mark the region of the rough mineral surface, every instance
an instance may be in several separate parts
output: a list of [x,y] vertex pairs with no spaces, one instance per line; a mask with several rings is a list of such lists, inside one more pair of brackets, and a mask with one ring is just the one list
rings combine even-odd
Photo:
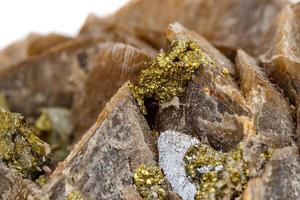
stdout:
[[300,162],[299,157],[298,148],[289,147],[285,147],[285,148],[274,151],[272,156],[269,162],[266,166],[263,174],[260,178],[256,178],[249,181],[248,185],[243,198],[246,200],[254,200],[272,199],[276,200],[287,199],[300,199],[300,181],[299,177],[300,171]]
[[26,117],[38,116],[38,109],[44,107],[53,106],[70,107],[72,103],[74,93],[83,87],[82,84],[86,78],[87,72],[95,65],[99,64],[98,55],[109,55],[106,45],[101,45],[103,41],[111,40],[112,39],[100,36],[96,38],[78,38],[69,42],[65,42],[53,49],[38,56],[34,56],[27,60],[18,64],[10,66],[7,68],[0,71],[0,90],[5,92],[5,94],[8,98],[8,104],[12,110],[22,113]]
[[249,178],[248,175],[247,163],[243,158],[243,149],[242,145],[238,145],[235,150],[227,153],[218,152],[210,147],[206,145],[201,144],[197,144],[190,147],[186,153],[184,157],[187,172],[192,179],[198,180],[199,184],[199,188],[195,196],[195,200],[226,199],[231,199],[237,197],[241,195]]
[[193,137],[177,132],[169,130],[161,133],[158,139],[158,144],[157,142],[159,157],[159,164],[163,170],[166,175],[166,178],[171,185],[172,189],[184,200],[188,200],[193,199],[196,193],[197,189],[196,185],[188,177],[185,168],[184,160],[184,156],[190,146],[197,144],[199,141]]
[[292,117],[292,110],[286,99],[274,86],[266,77],[266,76],[255,60],[242,50],[238,50],[236,60],[237,66],[240,71],[240,85],[252,112],[252,116],[251,117],[254,123],[254,128],[258,132],[256,133],[260,138],[263,141],[274,147],[284,147],[293,143],[293,137],[295,137],[295,130]]
[[16,169],[22,176],[27,177],[34,177],[42,171],[45,166],[46,168],[49,161],[50,147],[36,136],[32,128],[27,125],[24,117],[19,114],[13,113],[1,108],[0,113],[0,160],[6,163],[10,167]]
[[276,20],[273,26],[270,28],[269,33],[266,37],[266,52],[260,57],[265,67],[266,73],[275,80],[280,87],[283,88],[286,94],[289,98],[292,103],[299,103],[300,83],[300,71],[299,73],[300,60],[299,55],[300,57],[300,41],[298,35],[300,29],[299,25],[300,21],[299,10],[300,12],[300,4],[298,4],[293,6],[289,5],[285,7]]
[[139,196],[133,181],[133,173],[141,164],[150,165],[155,165],[154,156],[146,142],[145,136],[150,135],[150,130],[134,99],[130,94],[126,83],[107,105],[102,112],[97,121],[70,154],[61,166],[59,166],[52,176],[51,181],[44,187],[49,194],[50,199],[63,199],[73,190],[79,191],[84,199],[130,199],[127,195]]
[[288,4],[289,0],[268,0],[264,1],[256,0],[247,1],[241,0],[224,0],[220,1],[198,0],[163,0],[165,1],[155,0],[150,1],[144,0],[136,0],[131,2],[114,15],[109,18],[88,20],[82,29],[81,34],[91,34],[96,32],[100,33],[109,30],[124,30],[149,43],[157,49],[164,47],[165,42],[164,33],[167,26],[171,23],[178,22],[204,36],[218,45],[226,49],[243,48],[252,52],[260,45],[262,39],[263,33],[267,32],[268,28],[283,6]]
[[21,178],[21,177],[17,175],[16,171],[8,168],[5,164],[0,161],[0,199],[7,200],[5,199],[12,200],[18,199],[23,200],[31,199],[35,200],[44,199],[45,195],[42,194],[39,187],[29,180]]
[[[132,0],[126,6],[110,16],[100,18],[91,13],[77,35],[71,38],[56,34],[40,35],[32,34],[0,51],[0,106],[18,114],[2,110],[0,114],[0,184],[0,199],[66,200],[120,200],[198,199],[205,200],[233,199],[254,200],[300,200],[300,97],[300,3],[292,4],[286,0]],[[49,142],[54,154],[49,155],[49,146],[40,140]],[[52,165],[47,164],[49,156],[54,161]],[[31,128],[21,115],[26,117]]]
[[161,170],[160,167],[156,166],[146,166],[142,163],[135,171],[133,176],[134,182],[134,183],[136,187],[143,199],[154,199],[165,200],[167,197],[166,192],[163,187],[163,186],[165,179],[164,175]]
[[210,57],[205,54],[195,41],[189,40],[179,40],[173,42],[170,48],[170,52],[159,54],[155,59],[153,63],[148,69],[142,70],[138,82],[138,86],[131,86],[132,93],[137,100],[139,105],[144,113],[147,113],[145,106],[145,98],[152,98],[160,103],[170,102],[175,96],[181,96],[185,88],[187,81],[191,79],[192,74],[202,65],[208,65],[215,68],[215,63]]
[[106,103],[121,86],[128,80],[135,82],[141,70],[147,67],[150,62],[150,57],[143,52],[131,46],[120,43],[114,43],[108,42],[102,44],[99,46],[100,50],[95,60],[93,67],[87,75],[86,81],[84,83],[82,90],[76,93],[72,111],[75,128],[75,134],[78,139],[96,120],[98,115]]
[[[217,67],[205,64],[200,67],[194,74],[188,83],[185,91],[176,103],[172,103],[167,106],[161,104],[158,115],[158,129],[161,131],[170,130],[174,130],[197,136],[200,139],[207,139],[212,146],[218,149],[228,150],[238,144],[243,139],[243,124],[242,119],[249,115],[247,104],[237,85],[234,81],[231,76],[227,76],[222,73],[222,64],[225,68],[224,63],[232,63],[223,56],[219,57],[220,53],[211,45],[207,45],[207,41],[202,38],[178,25],[170,26],[169,32],[170,39],[183,38],[195,39],[200,47],[204,46],[203,51],[215,61]],[[229,70],[232,65],[228,65]],[[198,36],[201,39],[197,40]]]

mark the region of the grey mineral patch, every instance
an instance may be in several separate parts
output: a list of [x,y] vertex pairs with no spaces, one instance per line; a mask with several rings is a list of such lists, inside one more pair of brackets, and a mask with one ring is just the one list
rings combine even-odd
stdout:
[[182,133],[174,131],[166,131],[161,133],[158,139],[159,164],[163,170],[165,174],[167,179],[171,185],[173,190],[180,195],[183,200],[189,200],[193,199],[197,189],[195,185],[188,178],[185,170],[183,158],[185,154],[190,146],[199,143],[197,139]]

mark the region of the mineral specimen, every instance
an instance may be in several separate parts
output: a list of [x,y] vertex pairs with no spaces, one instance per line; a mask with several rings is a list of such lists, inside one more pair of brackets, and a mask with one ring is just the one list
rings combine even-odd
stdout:
[[255,132],[260,138],[260,140],[274,147],[284,147],[293,143],[293,137],[295,137],[295,130],[292,117],[292,110],[284,96],[275,88],[267,78],[263,70],[258,66],[257,61],[242,50],[238,50],[237,54],[236,61],[240,76],[240,85],[242,90],[251,109],[253,121],[255,121],[254,126]]
[[[186,169],[191,178],[199,182],[199,188],[194,198],[198,200],[223,199],[231,199],[240,196],[245,188],[247,183],[249,179],[248,168],[247,164],[243,157],[243,145],[238,145],[235,150],[227,153],[221,153],[216,151],[210,147],[202,144],[201,144],[191,146],[185,155],[184,160],[186,165]],[[262,154],[265,160],[270,157],[270,151],[268,150]]]
[[184,160],[184,156],[190,146],[197,144],[199,141],[192,137],[179,132],[171,131],[166,131],[161,133],[158,139],[157,145],[159,156],[159,164],[163,171],[166,175],[166,178],[171,185],[172,189],[184,200],[188,200],[193,199],[197,190],[196,186],[188,177],[185,168]]
[[219,0],[215,1],[203,0],[153,0],[149,1],[145,0],[136,0],[131,2],[112,16],[91,21],[87,21],[81,31],[81,34],[103,32],[106,30],[126,31],[138,38],[147,42],[158,49],[163,48],[165,43],[164,32],[168,25],[177,21],[186,27],[195,31],[222,48],[229,49],[243,48],[251,52],[255,52],[260,47],[263,36],[268,30],[273,20],[285,5],[289,4],[289,0],[253,0],[249,1],[241,0]]
[[47,195],[43,194],[41,190],[40,192],[40,187],[35,184],[29,180],[28,179],[24,179],[18,175],[14,169],[9,169],[5,164],[0,161],[0,199],[7,200],[5,199],[12,200],[19,199],[23,200],[27,199],[40,200],[44,200]]
[[138,199],[139,194],[135,187],[133,179],[133,175],[136,169],[142,164],[149,166],[156,165],[153,152],[150,149],[147,143],[147,139],[151,131],[133,98],[130,94],[128,87],[126,83],[116,94],[104,108],[95,123],[74,148],[66,159],[53,173],[51,178],[44,187],[44,191],[48,194],[50,199],[63,199],[68,193],[67,188],[71,191],[75,190],[79,192],[84,199],[127,199],[128,195],[134,199]]
[[211,58],[206,55],[195,41],[187,40],[183,40],[179,41],[174,41],[169,52],[159,54],[154,61],[152,65],[148,68],[142,71],[137,86],[131,85],[131,90],[139,105],[144,114],[148,113],[147,112],[144,104],[145,98],[153,98],[160,103],[169,102],[174,96],[181,96],[185,89],[188,80],[190,80],[193,73],[197,69],[204,64],[214,67],[215,64]]
[[293,6],[289,5],[284,8],[275,21],[273,25],[270,29],[265,39],[265,50],[264,54],[260,56],[260,58],[263,64],[267,74],[270,77],[282,88],[289,99],[293,104],[299,104],[300,82],[300,71],[299,73],[300,60],[299,58],[300,54],[299,47],[300,43],[299,39],[298,34],[300,30],[299,24],[300,18],[299,13],[300,7],[300,3]]
[[287,199],[291,200],[300,198],[300,177],[299,179],[300,171],[300,166],[299,153],[298,148],[292,147],[287,147],[275,150],[270,160],[265,167],[264,174],[260,177],[252,179],[249,181],[245,192],[243,196],[244,200],[252,200],[277,199],[275,200]]
[[10,167],[16,169],[22,176],[34,178],[37,175],[42,172],[44,167],[48,166],[50,159],[49,155],[50,153],[50,147],[36,136],[33,130],[30,126],[26,124],[24,117],[19,114],[10,112],[4,109],[0,109],[0,122],[1,120],[0,129],[0,159],[4,162]]
[[223,75],[222,70],[226,65],[228,70],[234,74],[233,66],[230,61],[204,39],[192,32],[175,23],[168,30],[169,41],[185,38],[196,41],[203,50],[205,54],[210,56],[215,62],[216,67],[209,65],[203,65],[193,74],[188,82],[185,90],[179,100],[177,106],[160,106],[156,123],[159,131],[173,130],[196,136],[200,140],[207,139],[214,148],[228,151],[235,146],[242,140],[244,132],[243,127],[244,122],[249,116],[249,109],[245,99],[232,77]]
[[78,138],[96,121],[98,115],[105,104],[122,85],[128,80],[135,82],[141,70],[147,67],[150,62],[150,57],[142,51],[131,46],[120,43],[106,42],[98,46],[100,50],[94,62],[93,67],[88,74],[82,89],[75,94],[74,101],[72,108],[72,115],[75,126],[75,137]]
[[[300,140],[300,61],[299,19],[300,3],[294,5],[287,0],[134,0],[114,14],[100,18],[91,13],[77,36],[71,38],[56,34],[40,35],[32,34],[0,51],[0,199],[65,200],[113,200],[117,199],[132,200],[152,199],[189,200],[195,199],[212,200],[230,199],[257,200],[300,200],[300,158],[299,154]],[[51,155],[49,146],[41,140],[48,142],[53,150]]]
[[134,174],[134,182],[137,188],[137,189],[143,198],[144,199],[148,200],[153,199],[157,199],[162,200],[166,199],[166,192],[163,188],[162,186],[164,181],[164,176],[159,167],[155,166],[146,167],[146,166],[142,164],[139,168],[137,168]]

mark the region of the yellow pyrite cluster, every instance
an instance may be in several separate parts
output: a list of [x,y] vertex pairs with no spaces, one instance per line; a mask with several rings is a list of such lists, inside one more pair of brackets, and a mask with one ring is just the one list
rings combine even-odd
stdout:
[[84,200],[84,199],[79,191],[75,190],[71,192],[67,195],[67,196],[66,200]]
[[138,83],[137,87],[130,83],[130,88],[133,95],[137,100],[138,103],[144,114],[146,114],[146,109],[144,103],[145,98],[149,97],[153,98],[160,103],[167,102],[171,100],[174,96],[180,96],[184,92],[187,81],[191,79],[191,76],[197,68],[198,68],[203,64],[211,65],[215,65],[211,58],[205,54],[198,44],[194,41],[190,40],[179,40],[173,42],[169,51],[165,53],[160,53],[154,60],[150,67],[142,71],[139,77]]
[[32,128],[26,123],[25,118],[21,115],[17,113],[12,113],[2,108],[0,111],[0,159],[4,162],[10,167],[16,169],[22,176],[31,178],[35,177],[42,172],[44,167],[47,168],[47,163],[48,165],[50,160],[49,156],[50,152],[50,147],[36,136]]
[[228,199],[232,199],[241,195],[249,179],[247,167],[247,163],[243,160],[243,152],[240,144],[234,151],[226,153],[219,152],[215,150],[209,146],[201,144],[191,146],[185,155],[184,160],[186,168],[187,173],[198,185],[198,190],[195,196],[195,200],[209,200]]
[[135,172],[133,177],[134,179],[134,183],[143,199],[147,200],[154,199],[163,200],[167,198],[166,191],[163,186],[164,181],[165,179],[163,174],[160,168],[156,166],[153,166],[147,167],[143,164],[137,168]]

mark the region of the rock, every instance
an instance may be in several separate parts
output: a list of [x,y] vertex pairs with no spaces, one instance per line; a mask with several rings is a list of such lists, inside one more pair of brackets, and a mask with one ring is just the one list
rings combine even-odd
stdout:
[[32,129],[26,122],[23,116],[19,114],[15,113],[11,113],[4,109],[0,109],[0,117],[1,121],[0,128],[0,160],[6,163],[8,167],[12,168],[17,170],[20,175],[29,178],[34,178],[42,172],[44,168],[48,168],[47,166],[50,160],[49,153],[50,155],[50,147],[46,143],[42,141],[37,137]]
[[141,70],[149,66],[150,60],[149,56],[141,51],[131,46],[120,43],[114,43],[108,42],[100,45],[98,49],[101,49],[98,54],[94,63],[93,67],[87,75],[87,77],[83,87],[75,96],[72,110],[75,127],[75,137],[78,138],[96,121],[98,115],[109,100],[118,89],[120,87],[128,80],[135,82]]
[[38,114],[38,109],[44,107],[49,107],[53,106],[66,107],[70,108],[72,103],[74,93],[82,87],[82,83],[85,79],[87,71],[91,69],[93,62],[97,57],[100,51],[105,51],[105,49],[99,47],[104,39],[100,37],[101,38],[79,38],[72,41],[68,42],[41,55],[32,57],[29,59],[16,65],[9,67],[0,71],[0,90],[6,94],[8,104],[12,110],[21,113],[27,117],[36,117]]
[[47,195],[43,194],[38,186],[29,180],[28,179],[24,179],[17,175],[15,171],[7,168],[0,160],[0,199],[9,200],[13,200],[17,199],[24,200],[30,199],[35,200],[42,200],[46,199]]
[[[162,1],[158,0],[149,1],[145,0],[137,0],[131,2],[120,10],[114,15],[106,18],[90,21],[82,28],[82,32],[94,32],[113,26],[108,24],[113,24],[114,30],[125,30],[131,34],[147,42],[157,49],[163,48],[165,43],[164,36],[164,31],[169,24],[177,21],[190,29],[194,30],[222,48],[227,48],[231,49],[242,48],[252,53],[259,47],[263,35],[271,24],[273,20],[281,10],[283,6],[288,4],[289,0],[269,0],[265,1],[255,0],[251,1],[237,0],[210,1],[204,0],[166,0]],[[252,16],[250,18],[244,16]]]
[[[111,16],[101,18],[90,14],[77,37],[71,38],[56,34],[42,35],[31,35],[0,52],[0,106],[22,114],[36,127],[31,128],[21,115],[0,109],[0,199],[78,200],[89,199],[153,199],[157,200],[174,199],[243,199],[247,200],[284,199],[300,199],[300,158],[299,154],[300,134],[300,61],[299,18],[300,4],[290,4],[288,0],[224,0],[220,1],[198,0],[134,0]],[[52,175],[48,164],[50,155],[54,162]],[[44,139],[54,148],[52,156],[49,148]]]
[[[206,54],[210,56],[215,62],[216,68],[209,65],[203,65],[197,70],[188,83],[186,90],[175,106],[171,104],[160,106],[157,116],[157,121],[158,130],[162,132],[168,130],[172,130],[186,133],[186,134],[195,136],[201,140],[207,140],[214,148],[228,151],[240,142],[244,136],[243,126],[245,118],[249,118],[249,112],[247,104],[241,92],[231,76],[225,75],[221,72],[225,63],[232,63],[223,56],[217,57],[221,54],[203,39],[197,39],[201,36],[196,37],[187,30],[177,26],[171,26],[168,32],[170,36],[170,40],[178,38],[184,38],[195,39]],[[231,69],[229,64],[228,69]],[[202,40],[206,42],[201,43]]]
[[135,196],[139,196],[133,183],[133,171],[142,164],[149,165],[155,165],[154,155],[149,148],[147,142],[147,138],[150,133],[150,130],[137,105],[133,98],[129,93],[127,83],[124,85],[103,109],[96,122],[76,145],[64,162],[54,171],[48,184],[44,187],[44,191],[48,194],[50,199],[62,199],[74,190],[80,193],[83,198],[90,199],[131,199]]
[[300,199],[300,181],[299,177],[300,171],[300,163],[298,149],[294,147],[286,147],[284,148],[275,150],[270,160],[266,166],[263,175],[260,177],[250,180],[244,194],[243,199],[248,200],[253,200],[272,199],[276,200],[285,199]]
[[[298,35],[300,29],[299,24],[300,20],[300,16],[298,14],[300,10],[300,5],[299,3],[295,5],[290,5],[286,6],[276,19],[273,26],[270,29],[265,37],[264,53],[259,57],[264,66],[265,70],[267,74],[279,87],[283,89],[285,96],[287,96],[292,104],[296,106],[296,113],[299,108],[300,102],[300,70],[299,72],[300,64],[300,41]],[[300,128],[298,124],[297,126],[298,131],[297,138],[297,142],[299,145],[300,137]],[[300,116],[298,113],[297,117],[299,122]]]
[[186,173],[184,161],[183,159],[185,154],[188,150],[190,146],[197,144],[199,141],[193,137],[177,132],[169,130],[161,133],[158,139],[157,145],[159,156],[159,164],[162,169],[166,175],[166,178],[171,185],[173,191],[177,193],[183,200],[189,200],[194,198],[197,188],[195,184],[189,179]]
[[285,94],[294,105],[299,104],[300,98],[300,74],[299,70],[300,64],[300,42],[298,36],[300,29],[299,25],[300,17],[298,14],[300,10],[300,4],[297,4],[293,6],[290,5],[285,7],[276,20],[274,24],[270,29],[266,37],[265,48],[265,52],[260,58],[264,66],[266,72],[269,77],[273,80],[284,90]]
[[239,69],[240,79],[240,86],[246,98],[246,100],[250,107],[254,126],[254,133],[259,136],[260,140],[267,144],[268,144],[275,148],[278,148],[291,145],[295,136],[295,132],[293,123],[292,112],[290,106],[285,98],[267,78],[263,70],[258,66],[257,61],[242,50],[238,50],[236,60],[237,68]]

